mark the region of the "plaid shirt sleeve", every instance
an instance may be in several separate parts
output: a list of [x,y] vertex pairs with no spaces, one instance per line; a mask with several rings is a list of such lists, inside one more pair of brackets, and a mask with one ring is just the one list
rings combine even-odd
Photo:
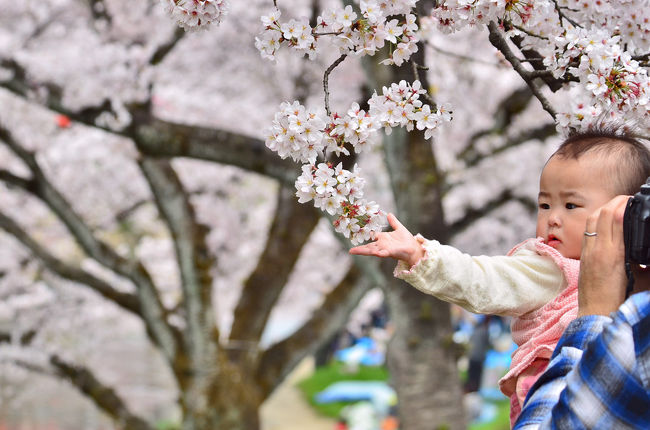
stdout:
[[633,294],[612,318],[592,315],[578,318],[569,325],[556,347],[548,368],[530,390],[523,409],[514,429],[631,429],[650,428],[650,292]]

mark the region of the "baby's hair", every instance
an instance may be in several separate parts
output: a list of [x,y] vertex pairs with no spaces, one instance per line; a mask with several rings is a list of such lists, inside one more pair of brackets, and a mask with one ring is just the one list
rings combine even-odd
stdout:
[[642,143],[643,137],[619,125],[610,124],[608,125],[597,125],[584,131],[572,132],[563,142],[554,154],[563,158],[578,159],[585,154],[590,153],[598,154],[605,160],[611,160],[612,165],[613,181],[616,193],[631,195],[636,193],[650,175],[650,150]]

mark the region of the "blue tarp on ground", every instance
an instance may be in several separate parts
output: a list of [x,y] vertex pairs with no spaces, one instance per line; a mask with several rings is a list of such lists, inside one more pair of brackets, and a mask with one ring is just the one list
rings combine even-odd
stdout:
[[396,392],[386,382],[380,381],[340,381],[330,385],[324,390],[315,395],[315,401],[318,403],[328,403],[340,401],[356,401],[367,400],[372,401],[374,400],[385,399],[390,402],[396,397]]
[[384,363],[385,356],[383,352],[381,352],[377,346],[376,341],[368,337],[360,337],[353,346],[336,351],[335,356],[336,359],[346,363],[352,362],[368,366],[378,366]]

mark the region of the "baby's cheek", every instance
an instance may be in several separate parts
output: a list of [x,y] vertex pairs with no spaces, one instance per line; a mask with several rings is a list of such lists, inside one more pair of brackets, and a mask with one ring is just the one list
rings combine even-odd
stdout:
[[564,257],[575,259],[580,259],[582,248],[582,236],[578,237],[580,238],[572,237],[570,238],[571,242],[567,244],[566,250],[566,254]]

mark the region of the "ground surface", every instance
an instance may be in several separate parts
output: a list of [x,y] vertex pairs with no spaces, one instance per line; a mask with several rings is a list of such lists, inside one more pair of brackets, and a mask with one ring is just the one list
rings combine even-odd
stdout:
[[333,430],[335,426],[335,420],[319,415],[307,402],[300,391],[295,385],[298,381],[309,376],[314,368],[313,359],[308,358],[298,365],[293,372],[263,405],[261,409],[261,430]]

